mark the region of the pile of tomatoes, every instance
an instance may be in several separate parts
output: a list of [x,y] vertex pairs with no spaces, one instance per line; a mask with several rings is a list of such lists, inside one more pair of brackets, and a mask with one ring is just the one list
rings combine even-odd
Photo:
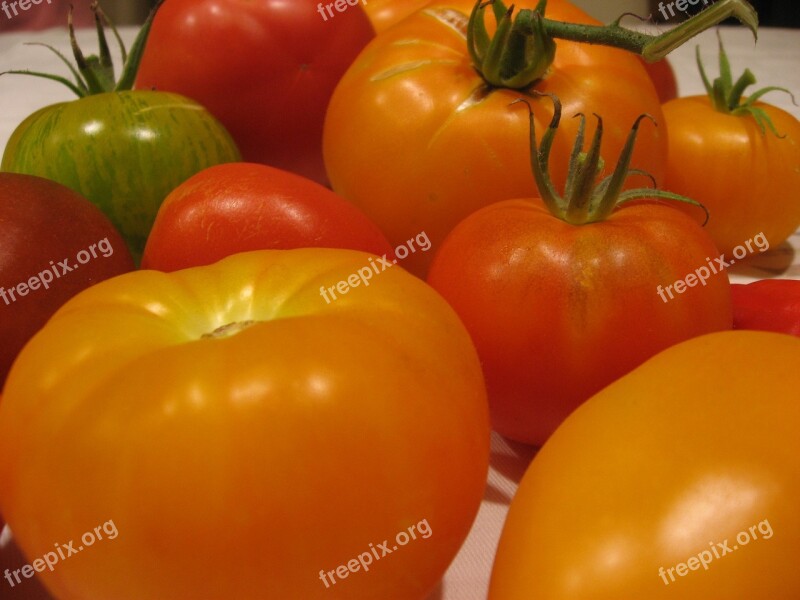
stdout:
[[[30,567],[5,572],[12,589],[34,576],[60,600],[343,599],[425,600],[435,589],[472,527],[484,495],[492,431],[539,448],[511,507],[496,556],[489,599],[800,598],[800,580],[791,561],[800,546],[800,455],[790,441],[800,423],[797,289],[776,285],[770,299],[732,288],[724,271],[702,271],[754,238],[778,247],[800,226],[800,121],[744,91],[753,74],[735,83],[720,43],[720,77],[708,85],[709,97],[676,98],[675,78],[665,60],[652,66],[621,48],[579,43],[558,21],[617,39],[619,26],[605,28],[567,0],[476,3],[472,0],[277,1],[159,0],[115,79],[98,6],[100,55],[86,58],[78,48],[68,85],[80,99],[39,109],[18,126],[4,151],[0,179],[0,509]],[[766,520],[775,536],[696,570],[689,558]],[[120,534],[52,564],[37,559],[111,519]],[[754,27],[746,1],[721,0],[713,11],[725,10]],[[399,539],[423,522],[429,536]]]

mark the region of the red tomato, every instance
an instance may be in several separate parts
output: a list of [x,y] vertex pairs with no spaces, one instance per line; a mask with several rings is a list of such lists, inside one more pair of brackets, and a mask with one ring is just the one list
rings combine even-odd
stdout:
[[646,202],[615,211],[608,220],[574,227],[552,216],[539,201],[517,200],[493,204],[464,219],[445,240],[435,258],[427,281],[450,302],[468,329],[479,352],[486,377],[494,429],[515,440],[540,445],[579,404],[656,353],[676,343],[701,334],[731,328],[731,304],[728,277],[723,272],[665,302],[657,291],[692,273],[718,254],[708,235],[693,220],[674,208]]
[[392,255],[392,249],[381,230],[353,205],[317,183],[291,173],[260,164],[231,163],[204,170],[183,183],[166,198],[159,211],[144,252],[142,268],[170,271],[213,263],[234,253],[263,249],[288,249],[304,247],[324,247],[360,250],[379,255]]
[[340,0],[334,4],[346,9],[331,16],[324,4],[313,0],[168,0],[157,13],[143,57],[136,84],[139,89],[154,87],[160,90],[178,92],[201,103],[224,124],[235,140],[245,161],[265,163],[301,174],[322,183],[327,183],[321,152],[322,127],[326,108],[336,83],[360,51],[375,34],[360,4],[353,6]]
[[659,99],[662,104],[678,97],[677,82],[674,71],[667,58],[661,60],[653,63],[641,60],[656,89]]
[[0,389],[14,359],[31,336],[38,331],[61,305],[80,291],[107,278],[132,270],[135,265],[123,239],[105,215],[85,198],[62,185],[36,176],[0,172]]

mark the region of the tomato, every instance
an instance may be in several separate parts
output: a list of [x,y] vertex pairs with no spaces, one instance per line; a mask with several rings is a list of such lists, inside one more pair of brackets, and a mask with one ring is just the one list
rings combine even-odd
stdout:
[[677,98],[678,94],[676,77],[673,68],[667,58],[651,63],[641,60],[656,89],[659,99],[662,104],[670,100]]
[[768,131],[764,134],[752,117],[728,115],[718,112],[707,97],[694,96],[668,102],[663,108],[669,135],[669,160],[665,186],[674,191],[694,197],[707,207],[711,215],[707,228],[722,253],[730,254],[735,247],[762,232],[773,248],[786,240],[800,225],[800,122],[790,114],[776,107],[761,103],[757,103],[771,118],[777,130],[786,137],[780,138]]
[[[771,247],[779,247],[800,225],[800,121],[786,111],[759,101],[750,107],[732,91],[725,97],[714,98],[715,93],[709,84],[709,97],[699,96],[676,99],[664,105],[665,122],[669,132],[669,156],[665,186],[672,190],[695,198],[706,206],[711,214],[708,230],[721,252],[730,254],[735,247],[763,232]],[[724,76],[720,78],[720,89],[738,89],[740,94],[746,86],[733,83],[727,58],[720,42],[720,59]],[[740,82],[754,76],[748,71]]]
[[737,331],[699,337],[668,349],[593,397],[568,418],[533,460],[514,498],[502,533],[491,579],[489,600],[641,600],[676,599],[685,600],[766,598],[788,600],[800,597],[796,553],[800,540],[800,448],[794,441],[800,422],[797,391],[800,386],[800,339],[781,334]]
[[[494,429],[515,440],[540,446],[564,419],[583,401],[661,350],[691,337],[732,327],[729,277],[711,261],[718,254],[709,236],[693,220],[674,208],[646,200],[618,207],[620,203],[639,198],[671,197],[658,190],[622,193],[617,184],[595,183],[602,137],[595,137],[582,165],[575,164],[569,177],[573,184],[561,198],[555,191],[546,170],[549,158],[545,137],[555,135],[554,145],[564,138],[556,134],[562,109],[556,99],[555,118],[539,147],[532,138],[533,171],[543,197],[503,201],[480,209],[459,223],[440,246],[427,280],[455,308],[475,342],[485,373]],[[624,180],[633,145],[629,145],[621,157],[614,174]],[[640,118],[630,135],[635,143]],[[577,138],[574,147],[579,150],[583,140]]]
[[[0,508],[28,557],[37,557],[111,519],[119,534],[40,574],[58,599],[107,600],[234,598],[240,599],[425,598],[437,583],[468,533],[482,498],[488,466],[489,426],[484,384],[474,347],[454,312],[423,282],[399,268],[390,268],[327,304],[318,290],[370,267],[371,255],[350,250],[300,249],[236,254],[213,265],[175,272],[137,271],[96,285],[69,301],[24,349],[9,376],[0,409]],[[374,549],[370,571],[350,569],[347,563]]]
[[140,89],[155,87],[160,90],[176,92],[195,99],[210,110],[232,134],[246,161],[264,163],[297,173],[325,184],[327,180],[322,159],[322,127],[326,108],[336,83],[361,50],[375,34],[358,0],[336,1],[335,7],[344,7],[343,13],[333,9],[334,3],[311,0],[257,0],[170,0],[157,14],[135,86]]
[[427,280],[455,308],[475,342],[484,368],[495,430],[514,440],[541,445],[571,411],[586,399],[657,352],[691,337],[732,327],[729,283],[726,274],[712,275],[705,286],[696,285],[679,296],[664,288],[704,267],[717,255],[712,242],[696,223],[672,207],[647,203],[618,210],[606,221],[577,227],[553,218],[539,201],[517,200],[498,203],[477,211],[457,226],[440,247]]
[[[492,202],[527,196],[535,185],[528,166],[527,113],[509,104],[532,90],[555,93],[563,100],[566,114],[601,112],[607,122],[607,154],[619,154],[630,124],[640,113],[649,113],[662,122],[661,108],[655,90],[638,58],[617,49],[559,40],[554,62],[545,76],[524,92],[501,88],[489,89],[474,67],[464,38],[467,20],[462,11],[469,11],[474,2],[458,0],[420,10],[374,39],[345,74],[334,93],[326,116],[323,149],[332,189],[357,205],[383,229],[393,246],[424,229],[436,248],[448,233],[463,217]],[[648,125],[632,163],[661,179],[666,159],[665,128]],[[551,2],[546,17],[584,23],[598,23],[568,2]],[[559,187],[563,186],[569,157],[569,145],[556,143],[553,156],[554,179]],[[553,115],[549,101],[530,97],[539,126],[547,123]],[[419,275],[428,271],[429,254],[418,254],[410,258],[407,267]],[[573,136],[577,130],[577,119],[563,125]],[[633,177],[631,185],[646,185],[646,180]],[[517,7],[534,7],[538,2],[527,0]]]
[[[239,159],[239,152],[224,127],[197,103],[177,94],[152,91],[129,91],[128,81],[136,69],[141,47],[145,40],[152,14],[129,55],[119,82],[110,81],[100,63],[110,60],[103,32],[99,34],[101,41],[101,58],[82,71],[77,84],[65,83],[81,97],[75,101],[55,104],[36,111],[20,124],[9,139],[2,160],[1,170],[40,176],[60,183],[81,194],[101,208],[123,235],[134,257],[138,260],[160,204],[171,190],[190,176],[206,167]],[[81,64],[79,51],[71,31],[77,63]]]
[[416,11],[431,3],[431,0],[371,0],[364,5],[364,10],[367,14],[376,32],[380,33],[391,26],[405,18]]
[[209,168],[195,175],[179,186],[166,198],[160,209],[146,246],[142,267],[169,271],[212,263],[237,252],[262,249],[289,249],[303,247],[349,248],[373,253],[391,255],[393,250],[379,228],[352,205],[321,185],[291,173],[260,164],[230,163]]
[[101,211],[84,198],[60,184],[33,176],[5,173],[0,174],[0,287],[0,389],[17,354],[30,338],[65,301],[90,285],[133,269],[133,261],[121,237]]
[[733,316],[733,329],[749,329],[785,333],[800,336],[800,280],[774,279],[757,281],[746,285],[737,284],[732,286]]

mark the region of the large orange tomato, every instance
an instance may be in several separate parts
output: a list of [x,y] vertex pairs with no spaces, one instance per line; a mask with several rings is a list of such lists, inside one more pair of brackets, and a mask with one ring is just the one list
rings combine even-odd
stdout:
[[[485,391],[476,352],[457,316],[431,288],[399,268],[382,269],[371,255],[347,250],[305,249],[238,254],[213,265],[171,273],[140,271],[99,284],[67,303],[26,347],[11,371],[0,407],[0,507],[26,555],[35,560],[72,539],[77,553],[39,575],[59,600],[337,599],[422,599],[432,590],[465,539],[482,497],[487,472],[489,431]],[[118,534],[87,545],[96,528],[109,535],[109,520]],[[319,289],[333,285],[339,293],[327,303]]]
[[671,347],[593,397],[568,418],[532,462],[513,501],[501,538],[490,585],[489,600],[750,600],[754,599],[789,600],[800,598],[800,571],[796,568],[800,540],[800,446],[795,442],[800,425],[800,339],[783,334],[738,331],[711,334]]
[[[509,104],[527,93],[499,87],[490,89],[474,68],[466,42],[467,15],[474,1],[441,1],[415,13],[375,38],[362,52],[337,86],[326,114],[323,148],[327,171],[334,190],[357,205],[380,226],[395,245],[424,230],[436,247],[459,221],[482,206],[504,199],[527,196],[535,185],[529,169],[527,113]],[[544,76],[526,91],[554,92],[562,99],[566,115],[600,113],[606,120],[606,152],[613,157],[620,153],[631,122],[644,112],[662,121],[661,107],[652,83],[638,58],[621,50],[558,40],[554,62]],[[666,130],[646,123],[632,163],[661,179],[666,158]],[[582,23],[599,23],[568,2],[552,2],[546,14],[547,18]],[[556,184],[563,187],[571,146],[555,141],[552,163]],[[539,127],[553,117],[551,102],[532,98]],[[418,274],[426,273],[430,256],[417,253],[404,264]],[[576,118],[563,125],[573,139],[578,127]],[[533,8],[538,2],[526,0],[516,7]],[[634,176],[630,185],[647,185],[646,181]]]

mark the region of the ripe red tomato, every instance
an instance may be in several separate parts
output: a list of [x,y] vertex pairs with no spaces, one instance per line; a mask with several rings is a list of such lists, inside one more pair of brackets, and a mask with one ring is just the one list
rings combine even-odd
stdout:
[[575,227],[552,216],[539,201],[517,200],[497,203],[474,213],[458,225],[439,248],[427,280],[455,308],[476,344],[484,369],[495,431],[516,440],[540,446],[564,419],[583,401],[651,356],[676,343],[701,334],[731,328],[731,304],[728,277],[723,273],[710,277],[704,286],[693,287],[665,302],[657,291],[694,272],[718,254],[712,241],[697,223],[672,207],[648,203],[627,206],[613,213],[608,220]]
[[[326,164],[333,189],[358,206],[380,226],[394,246],[425,230],[436,248],[452,228],[467,215],[492,202],[523,197],[536,187],[529,168],[527,113],[509,104],[527,93],[503,88],[489,88],[473,66],[464,32],[468,21],[464,14],[475,4],[469,0],[440,0],[383,32],[362,52],[338,84],[326,115],[324,145]],[[606,154],[617,156],[626,140],[630,124],[642,113],[652,114],[660,125],[663,120],[659,99],[638,57],[617,49],[558,40],[555,60],[545,76],[530,87],[535,91],[556,93],[563,101],[565,114],[600,112],[606,120]],[[646,132],[636,149],[633,164],[661,179],[666,163],[666,128],[645,124]],[[551,19],[592,24],[599,23],[567,1],[549,2],[546,16]],[[564,185],[570,153],[569,144],[555,143],[552,162],[555,185]],[[554,113],[550,101],[532,98],[538,129],[542,131]],[[427,273],[430,253],[416,253],[404,265],[417,274]],[[568,118],[562,127],[574,138],[579,120]],[[537,0],[525,0],[516,7],[534,8]],[[633,178],[630,185],[647,185],[646,180]]]
[[134,269],[133,260],[124,241],[106,216],[88,200],[61,184],[35,176],[0,172],[0,341],[0,389],[14,359],[25,344],[63,303],[82,290],[108,278]]
[[222,122],[233,137],[245,161],[269,164],[326,183],[321,147],[324,114],[334,87],[352,61],[375,33],[360,3],[337,1],[336,6],[345,6],[343,13],[333,9],[333,17],[317,0],[171,0],[163,5],[156,16],[140,67],[136,85],[140,89],[154,87],[161,90],[177,92],[198,101]]
[[678,94],[676,77],[673,69],[668,59],[666,58],[653,63],[641,60],[656,89],[659,99],[662,104],[670,100],[677,98]]
[[144,252],[142,267],[166,271],[170,271],[213,263],[234,253],[262,249],[288,249],[304,247],[323,247],[359,250],[379,255],[392,255],[392,248],[379,228],[354,206],[323,186],[297,175],[264,165],[245,163],[229,163],[201,171],[179,186],[166,198],[159,211]]

